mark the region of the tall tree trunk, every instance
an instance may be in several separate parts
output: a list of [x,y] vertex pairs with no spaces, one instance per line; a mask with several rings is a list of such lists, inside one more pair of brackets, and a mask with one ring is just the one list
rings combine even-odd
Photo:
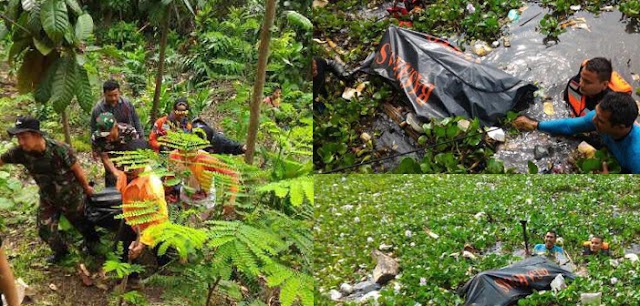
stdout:
[[170,16],[170,7],[171,6],[167,5],[162,26],[160,44],[160,50],[158,68],[157,67],[156,83],[153,102],[151,111],[150,122],[152,126],[158,117],[159,100],[161,91],[164,68],[165,57],[168,32]]
[[259,123],[260,105],[265,82],[266,70],[269,54],[269,48],[271,35],[270,28],[272,27],[275,15],[276,5],[276,0],[267,0],[266,10],[261,32],[257,72],[252,94],[250,119],[247,141],[247,149],[245,155],[245,162],[252,165],[255,151],[255,144]]
[[65,108],[65,109],[62,113],[62,119],[63,129],[65,140],[66,143],[70,146],[72,146],[69,123],[67,112],[67,108]]

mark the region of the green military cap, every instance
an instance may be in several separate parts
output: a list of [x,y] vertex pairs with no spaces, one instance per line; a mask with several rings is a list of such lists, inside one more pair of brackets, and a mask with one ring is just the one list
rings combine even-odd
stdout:
[[113,114],[109,112],[104,112],[99,115],[96,119],[96,123],[97,131],[95,132],[96,136],[101,137],[107,137],[110,133],[111,130],[116,123],[116,120]]

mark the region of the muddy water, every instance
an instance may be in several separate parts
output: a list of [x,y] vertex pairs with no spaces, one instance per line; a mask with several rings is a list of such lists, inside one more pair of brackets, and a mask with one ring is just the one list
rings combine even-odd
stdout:
[[[603,56],[612,60],[613,66],[634,88],[640,85],[632,80],[631,73],[640,73],[640,59],[632,56],[640,53],[640,24],[623,20],[620,11],[602,12],[597,16],[585,11],[576,12],[571,18],[584,17],[590,30],[569,27],[565,33],[561,34],[559,42],[543,43],[544,36],[536,30],[540,20],[548,10],[540,7],[536,4],[530,3],[517,22],[509,23],[504,29],[511,41],[511,48],[506,48],[501,45],[482,59],[484,63],[493,65],[519,78],[535,84],[541,89],[536,93],[535,103],[522,113],[538,120],[548,120],[569,117],[569,111],[563,100],[563,91],[569,78],[576,74],[583,60],[594,57]],[[570,137],[556,137],[537,132],[508,135],[506,143],[498,147],[495,157],[503,161],[506,168],[516,168],[518,172],[528,173],[527,161],[533,161],[541,171],[556,172],[569,172],[574,171],[567,161],[568,154],[575,149],[581,140]],[[414,143],[399,130],[393,131],[384,116],[376,119],[373,125],[381,127],[386,126],[390,128],[383,133],[382,147],[395,147],[397,152],[404,152],[415,148]],[[359,10],[356,15],[364,19],[380,19],[387,15],[386,10],[392,2]],[[549,151],[550,155],[535,160],[534,149],[537,145]],[[551,102],[553,106],[553,114],[549,115],[543,111],[543,102]],[[382,167],[388,171],[402,159],[390,160]]]
[[[410,137],[390,118],[384,113],[382,113],[374,119],[372,126],[369,130],[370,135],[376,134],[380,135],[374,140],[374,148],[376,152],[387,153],[382,156],[388,156],[394,154],[407,152],[415,150],[418,147],[415,141]],[[419,160],[423,157],[423,154],[412,153],[407,155],[386,160],[380,163],[374,164],[373,167],[376,171],[391,171],[400,163],[403,158],[408,157]]]
[[[569,78],[577,74],[581,62],[585,59],[601,56],[611,59],[613,66],[634,88],[640,85],[632,80],[631,73],[640,73],[640,59],[636,56],[640,51],[640,37],[637,24],[621,21],[622,14],[618,11],[603,12],[598,16],[582,11],[575,13],[573,17],[584,17],[590,30],[568,28],[566,32],[560,35],[558,43],[543,44],[544,36],[535,30],[547,10],[530,3],[519,20],[507,27],[512,45],[509,49],[501,46],[482,59],[484,62],[494,65],[519,78],[533,83],[537,82],[541,90],[534,104],[523,113],[539,120],[546,120],[564,118],[569,115],[569,111],[563,100],[563,91]],[[506,143],[497,149],[496,158],[503,160],[506,167],[514,167],[520,172],[527,172],[527,160],[535,161],[541,171],[555,164],[557,168],[567,168],[566,158],[571,150],[577,147],[580,141],[574,138],[554,137],[538,132],[531,132],[508,137]],[[551,155],[536,161],[533,152],[536,145],[551,149]],[[548,98],[553,103],[554,115],[548,115],[543,112],[543,104]],[[519,25],[536,16],[524,26]]]

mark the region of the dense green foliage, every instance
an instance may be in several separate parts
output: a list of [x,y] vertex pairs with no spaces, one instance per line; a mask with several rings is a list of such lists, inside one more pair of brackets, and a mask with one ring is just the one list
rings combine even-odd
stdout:
[[[220,162],[241,173],[241,189],[236,200],[236,215],[227,221],[210,221],[222,218],[219,204],[207,224],[202,218],[203,207],[170,208],[170,222],[151,234],[158,240],[159,252],[175,259],[164,267],[124,263],[112,252],[104,264],[75,251],[67,265],[89,261],[94,268],[102,266],[111,278],[119,279],[133,272],[139,272],[151,288],[161,286],[163,294],[145,290],[111,294],[111,304],[119,297],[133,305],[148,305],[152,299],[160,299],[168,305],[193,305],[218,304],[263,305],[277,301],[283,305],[313,305],[313,280],[310,275],[312,246],[311,226],[313,195],[311,151],[312,146],[311,87],[309,68],[311,30],[308,19],[311,1],[280,3],[272,30],[265,96],[279,86],[283,89],[280,108],[261,106],[260,125],[257,143],[259,168],[247,165],[237,156],[216,156]],[[22,6],[40,4],[49,9],[55,21],[42,17],[40,37],[59,42],[50,52],[61,53],[51,72],[37,75],[53,83],[40,90],[31,82],[26,94],[18,94],[13,87],[22,87],[23,81],[13,75],[28,70],[21,65],[33,64],[30,57],[48,51],[29,37],[29,46],[15,45],[23,38],[19,27],[4,18],[0,25],[10,27],[9,36],[0,26],[0,51],[4,59],[11,53],[19,65],[8,66],[0,96],[0,109],[7,119],[0,124],[2,131],[11,126],[16,115],[30,114],[40,119],[42,128],[57,139],[61,139],[60,103],[36,104],[45,97],[75,96],[80,104],[70,103],[69,121],[73,146],[79,151],[89,151],[88,112],[96,100],[83,97],[77,86],[91,86],[88,92],[95,98],[102,93],[101,83],[110,78],[119,80],[123,95],[133,103],[148,134],[155,71],[158,66],[157,36],[162,7],[169,8],[169,32],[160,102],[160,115],[168,113],[177,97],[186,97],[190,104],[190,116],[202,119],[227,137],[244,143],[247,133],[250,101],[257,63],[259,33],[264,13],[263,1],[251,0],[214,1],[83,1],[78,6],[74,0],[18,1],[0,1],[0,12],[21,14],[36,21],[34,9]],[[5,166],[0,174],[0,204],[2,224],[25,224],[24,238],[39,242],[34,254],[12,255],[16,273],[38,289],[46,276],[39,270],[30,268],[33,262],[49,255],[49,249],[38,239],[32,219],[37,207],[37,188],[26,181],[19,167]],[[154,171],[161,176],[175,176],[167,185],[179,184],[189,173],[173,173],[165,169],[167,161],[153,152],[120,156],[127,166],[138,167],[154,160]],[[202,144],[190,137],[166,138],[173,148],[201,148]],[[82,155],[82,166],[93,180],[102,181],[101,166]],[[216,185],[217,200],[226,197],[229,184],[228,177],[211,173]],[[126,215],[147,222],[146,216],[157,210],[148,203],[134,203],[147,209]],[[80,237],[67,222],[60,227],[79,246]],[[88,15],[93,16],[95,37],[88,30]],[[88,76],[80,82],[74,77],[79,70]],[[104,235],[103,244],[110,246],[112,235]],[[13,145],[3,140],[1,152]],[[53,298],[54,304],[62,304],[62,298]],[[23,189],[30,191],[19,195],[14,192]],[[22,238],[16,242],[24,248]]]
[[[315,200],[315,214],[314,273],[317,289],[316,298],[320,305],[331,304],[326,295],[330,289],[336,289],[344,282],[353,284],[372,271],[375,265],[369,254],[381,244],[394,246],[390,250],[399,260],[402,275],[396,280],[402,287],[395,293],[393,283],[385,286],[379,301],[383,305],[412,305],[416,303],[440,305],[460,305],[464,302],[454,291],[478,272],[504,266],[517,259],[516,253],[523,250],[522,229],[518,220],[527,220],[530,246],[541,242],[547,229],[555,229],[564,240],[563,247],[580,268],[586,268],[589,276],[579,278],[558,294],[547,292],[533,295],[520,301],[520,305],[576,305],[582,292],[603,292],[603,305],[630,305],[640,303],[640,296],[636,289],[639,283],[640,266],[623,259],[618,267],[605,260],[585,264],[585,258],[580,255],[583,242],[591,235],[602,235],[611,246],[613,258],[620,258],[631,249],[637,250],[640,225],[637,221],[639,211],[637,185],[640,181],[635,176],[476,176],[354,175],[346,176],[328,175],[316,177],[316,193],[323,195]],[[448,255],[461,251],[466,243],[481,251],[476,260]],[[431,231],[440,236],[436,240],[425,232]],[[617,285],[610,285],[611,277],[617,277]],[[426,278],[426,286],[420,286],[420,278]]]

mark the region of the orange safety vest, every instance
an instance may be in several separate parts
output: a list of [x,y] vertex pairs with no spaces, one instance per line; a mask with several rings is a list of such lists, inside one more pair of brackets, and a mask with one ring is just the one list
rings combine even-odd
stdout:
[[[586,104],[586,96],[582,95],[579,90],[579,82],[572,80],[568,84],[567,90],[568,102],[572,110],[574,117],[581,117],[587,114]],[[632,92],[632,88],[620,74],[613,70],[608,86],[609,89],[616,92],[631,94]],[[581,64],[581,69],[584,68],[588,60],[586,60]]]

